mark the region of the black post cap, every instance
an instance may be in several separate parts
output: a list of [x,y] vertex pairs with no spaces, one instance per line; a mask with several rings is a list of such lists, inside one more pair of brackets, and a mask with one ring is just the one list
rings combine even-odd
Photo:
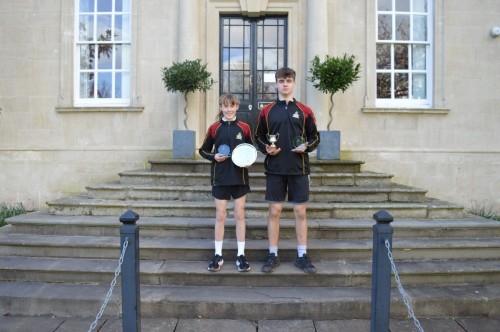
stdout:
[[373,219],[380,223],[389,223],[393,221],[393,218],[391,214],[384,210],[381,210],[373,214]]
[[134,224],[138,219],[139,221],[139,215],[133,211],[131,210],[127,210],[120,218],[119,220],[124,224]]

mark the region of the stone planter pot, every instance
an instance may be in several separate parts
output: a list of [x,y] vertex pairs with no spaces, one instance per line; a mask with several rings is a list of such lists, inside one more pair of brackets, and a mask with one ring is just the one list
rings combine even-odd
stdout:
[[320,131],[320,143],[317,149],[317,159],[328,160],[340,160],[340,131]]
[[195,159],[195,151],[196,147],[195,144],[196,136],[196,132],[191,130],[173,130],[173,158],[186,159]]

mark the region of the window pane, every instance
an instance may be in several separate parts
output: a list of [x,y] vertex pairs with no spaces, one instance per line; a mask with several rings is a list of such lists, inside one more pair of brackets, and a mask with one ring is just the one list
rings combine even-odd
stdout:
[[234,69],[241,70],[243,69],[243,49],[239,48],[231,48],[230,51],[230,69]]
[[82,12],[94,12],[94,0],[80,0],[79,7],[79,11]]
[[244,92],[243,89],[243,72],[241,71],[231,71],[229,87],[231,93],[236,93],[234,92],[240,93]]
[[250,26],[245,26],[244,29],[244,47],[250,47]]
[[111,15],[98,15],[97,18],[97,40],[102,41],[111,41],[112,34],[111,33]]
[[80,48],[80,69],[88,70],[89,69],[94,69],[95,67],[94,59],[95,57],[95,45],[91,44],[89,45],[81,45]]
[[268,26],[270,27],[265,27],[264,34],[264,47],[275,47],[276,44],[277,46],[277,27],[273,26]]
[[285,54],[284,49],[279,49],[278,52],[278,67],[276,69],[283,67],[285,64]]
[[114,46],[115,50],[115,68],[118,69],[130,69],[130,46],[128,45],[122,45],[118,44]]
[[94,74],[92,73],[83,73],[81,74],[80,75],[80,98],[93,98],[94,92]]
[[389,44],[377,44],[376,48],[377,64],[377,69],[390,69],[391,67],[391,45]]
[[427,16],[423,15],[415,15],[413,19],[414,20],[413,25],[413,40],[416,41],[426,41],[427,39]]
[[115,76],[115,98],[130,98],[129,90],[128,88],[130,85],[130,75],[127,71],[122,73],[116,73]]
[[427,0],[413,0],[413,11],[416,12],[427,12]]
[[391,40],[392,38],[392,16],[390,15],[378,15],[378,39],[381,40]]
[[243,68],[245,70],[250,70],[250,49],[246,48],[245,50],[244,48],[244,52],[243,57],[244,55]]
[[232,26],[231,29],[230,40],[229,42],[231,47],[242,47],[244,46],[243,39],[243,27],[241,26]]
[[387,98],[391,99],[391,74],[387,73],[378,73],[377,76],[377,98],[382,98],[386,99]]
[[396,40],[410,40],[410,16],[408,15],[396,15]]
[[115,18],[115,27],[113,36],[114,40],[121,41],[123,40],[126,41],[130,40],[130,15],[116,15]]
[[110,73],[100,73],[102,72],[98,73],[98,98],[112,98],[112,74]]
[[118,12],[130,12],[130,0],[115,0],[115,11]]
[[94,19],[93,15],[80,15],[79,20],[79,41],[90,41],[94,40]]
[[112,0],[98,0],[97,3],[97,11],[100,12],[111,12],[112,10]]
[[395,76],[395,98],[400,99],[408,99],[409,95],[408,86],[408,74],[404,73],[396,73]]
[[224,48],[222,52],[222,69],[224,70],[228,70],[229,68],[230,59],[229,58],[229,49],[225,48]]
[[223,31],[223,47],[229,47],[229,28],[228,26],[224,26]]
[[98,57],[98,68],[101,69],[112,69],[113,48],[113,44],[99,44],[98,47],[99,52]]
[[284,47],[285,39],[284,32],[285,30],[283,26],[279,26],[281,27],[278,27],[278,42],[277,47],[282,48]]
[[414,74],[412,78],[412,97],[415,99],[425,99],[427,98],[426,91],[426,75],[424,74]]
[[426,46],[424,45],[413,45],[412,48],[412,69],[417,70],[425,70],[426,68]]
[[276,49],[265,49],[264,52],[264,70],[269,70],[278,69],[277,66],[277,53]]
[[392,11],[392,0],[378,0],[377,3],[377,10],[380,11]]
[[408,54],[408,45],[395,44],[394,49],[394,53],[395,51],[394,57],[395,69],[408,69],[409,60],[408,59],[409,55]]
[[410,0],[396,0],[395,5],[396,3],[396,11],[399,12],[409,12],[410,10]]
[[223,71],[222,78],[223,76],[223,80],[222,93],[230,93],[229,88],[229,71]]

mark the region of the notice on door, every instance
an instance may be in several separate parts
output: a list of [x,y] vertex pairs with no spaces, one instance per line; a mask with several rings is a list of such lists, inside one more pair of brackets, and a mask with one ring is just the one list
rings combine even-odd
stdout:
[[275,81],[275,74],[273,73],[265,73],[264,76],[264,82],[267,83],[274,83]]

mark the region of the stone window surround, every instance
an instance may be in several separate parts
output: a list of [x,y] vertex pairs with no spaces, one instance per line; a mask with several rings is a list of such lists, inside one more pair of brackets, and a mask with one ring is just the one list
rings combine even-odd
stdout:
[[446,108],[445,91],[445,82],[444,80],[445,72],[444,39],[445,41],[444,18],[444,5],[445,0],[434,0],[433,3],[434,20],[433,25],[433,76],[432,107],[428,108],[416,108],[386,107],[376,107],[376,75],[376,45],[375,34],[369,31],[375,31],[376,23],[376,2],[372,0],[366,0],[366,20],[367,24],[366,43],[366,60],[365,95],[364,106],[361,112],[366,113],[392,114],[396,113],[407,114],[415,114],[438,115],[448,114],[450,110]]

